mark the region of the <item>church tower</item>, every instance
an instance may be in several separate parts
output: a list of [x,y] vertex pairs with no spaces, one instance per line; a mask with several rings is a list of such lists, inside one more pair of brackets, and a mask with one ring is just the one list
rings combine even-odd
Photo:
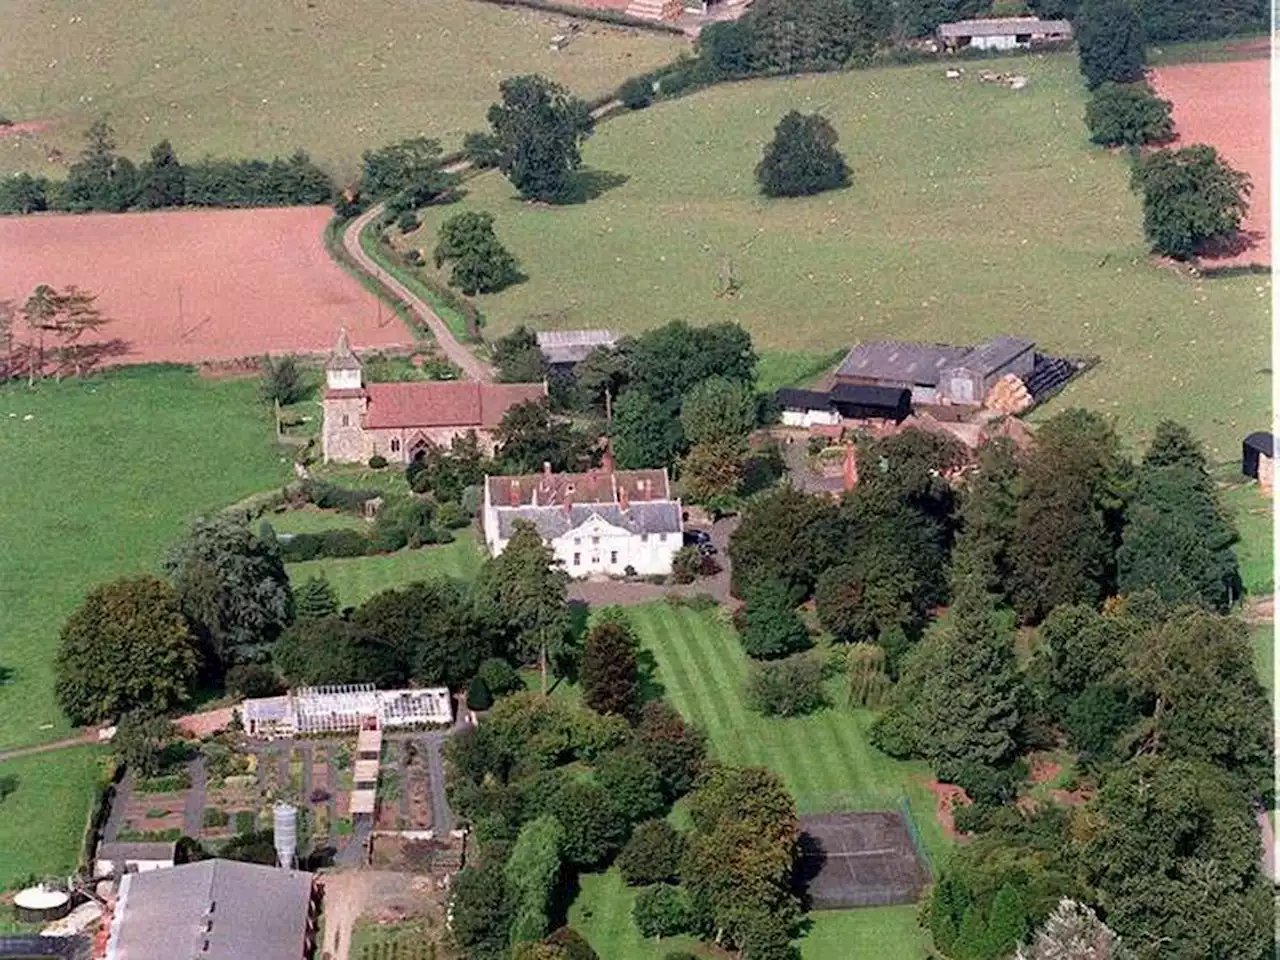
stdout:
[[344,326],[340,332],[335,349],[325,364],[326,390],[323,400],[322,450],[325,463],[331,460],[357,462],[366,459],[364,430],[362,421],[368,399],[362,383],[362,365],[350,346],[347,332]]

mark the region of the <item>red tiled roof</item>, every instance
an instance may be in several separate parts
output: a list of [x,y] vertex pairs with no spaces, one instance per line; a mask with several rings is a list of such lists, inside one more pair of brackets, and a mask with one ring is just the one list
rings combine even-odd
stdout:
[[541,399],[546,396],[546,384],[484,384],[468,381],[445,381],[371,384],[364,389],[370,400],[363,425],[368,429],[411,427],[455,427],[466,426],[492,428],[498,425],[509,408],[522,402]]
[[556,474],[548,473],[518,476],[490,476],[488,480],[491,502],[496,506],[545,506],[567,504],[636,502],[671,500],[667,471],[663,470],[611,471],[600,469],[581,474]]

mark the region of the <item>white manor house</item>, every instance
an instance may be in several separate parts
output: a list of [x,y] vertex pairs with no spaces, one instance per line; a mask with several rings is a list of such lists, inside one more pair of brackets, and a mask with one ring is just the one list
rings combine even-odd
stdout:
[[522,520],[532,523],[571,577],[581,577],[593,574],[667,575],[672,571],[673,554],[683,546],[683,509],[680,501],[673,498],[667,470],[617,471],[608,455],[602,468],[583,474],[555,474],[547,464],[542,474],[486,477],[483,522],[486,545],[492,556],[502,553],[514,532],[516,522]]

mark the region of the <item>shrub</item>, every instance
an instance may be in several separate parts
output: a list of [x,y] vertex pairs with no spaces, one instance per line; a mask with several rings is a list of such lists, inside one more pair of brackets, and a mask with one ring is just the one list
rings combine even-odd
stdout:
[[660,882],[678,882],[680,874],[680,864],[685,848],[684,837],[664,820],[649,820],[638,824],[618,857],[617,864],[624,880],[628,885],[642,886]]
[[1212,243],[1235,236],[1247,209],[1251,184],[1247,175],[1236,170],[1220,158],[1213,147],[1199,144],[1176,151],[1159,150],[1141,158],[1133,167],[1132,186],[1143,194],[1144,230],[1155,252],[1185,260]]
[[683,889],[665,884],[658,884],[643,891],[638,895],[633,907],[633,918],[641,934],[646,937],[665,937],[678,935],[689,928],[691,910],[687,894]]
[[807,630],[795,610],[785,586],[780,581],[770,580],[754,589],[747,598],[744,607],[735,614],[735,624],[740,630],[742,644],[749,656],[759,659],[775,659],[787,656],[808,646],[809,642]]
[[139,779],[136,783],[134,789],[139,793],[148,794],[172,793],[191,788],[191,777],[185,773]]
[[467,690],[467,704],[470,709],[483,711],[489,709],[493,703],[493,698],[489,689],[483,678],[478,675],[471,680]]
[[458,502],[452,501],[447,501],[438,505],[435,519],[440,526],[449,529],[459,529],[468,525],[471,519],[466,513]]
[[408,233],[418,229],[420,222],[415,212],[411,210],[406,210],[401,213],[397,219],[397,226],[400,231],[404,233]]
[[228,670],[225,680],[228,690],[247,698],[269,697],[280,693],[281,686],[273,670],[263,664],[238,664]]
[[746,684],[746,701],[751,708],[766,716],[796,716],[806,714],[827,704],[823,686],[823,664],[820,658],[809,652],[770,662],[750,664]]
[[672,576],[676,583],[681,584],[692,583],[701,572],[704,558],[699,550],[691,545],[678,549],[672,558]]
[[238,835],[247,835],[253,833],[256,825],[256,813],[253,811],[243,810],[238,811],[234,814],[235,830]]
[[389,464],[386,458],[378,454],[375,454],[369,458],[368,466],[373,469],[383,469]]
[[230,819],[229,814],[225,811],[215,807],[207,807],[203,813],[203,826],[206,828],[219,828],[227,825]]
[[505,660],[498,658],[490,658],[483,661],[478,668],[477,677],[483,680],[490,694],[495,698],[500,697],[524,688],[517,671]]
[[694,78],[691,71],[678,71],[662,76],[658,82],[661,95],[665,97],[672,97],[689,88],[694,84]]
[[648,77],[633,77],[624,82],[618,91],[618,98],[628,109],[635,110],[643,109],[653,103],[653,85]]
[[1105,82],[1095,90],[1091,99],[1086,106],[1085,119],[1093,143],[1105,146],[1140,146],[1168,141],[1173,136],[1172,107],[1171,102],[1156,97],[1147,83],[1121,84]]
[[763,157],[756,169],[756,177],[763,193],[769,197],[792,197],[807,196],[849,185],[850,172],[843,156],[836,148],[837,134],[830,122],[818,114],[806,115],[791,110],[777,125],[772,142],[766,146]]
[[368,551],[370,543],[369,538],[357,531],[345,529],[338,529],[328,531],[321,535],[321,551],[324,556],[333,557],[356,557],[365,555]]

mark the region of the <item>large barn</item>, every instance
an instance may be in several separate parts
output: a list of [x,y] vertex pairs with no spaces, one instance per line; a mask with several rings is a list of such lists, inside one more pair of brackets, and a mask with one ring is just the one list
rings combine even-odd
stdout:
[[835,386],[846,385],[887,387],[910,390],[912,404],[955,404],[978,405],[1001,377],[1010,374],[1026,379],[1036,366],[1035,344],[1031,341],[1011,336],[999,336],[972,347],[897,341],[878,341],[859,344],[851,349],[834,373]]

